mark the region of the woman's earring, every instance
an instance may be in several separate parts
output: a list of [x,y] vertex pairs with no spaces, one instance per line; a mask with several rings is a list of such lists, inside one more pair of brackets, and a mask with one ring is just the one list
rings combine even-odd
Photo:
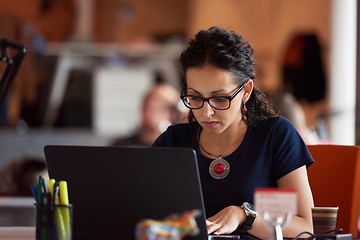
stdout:
[[241,109],[243,113],[246,113],[247,112],[246,103],[247,102],[243,102],[243,108]]

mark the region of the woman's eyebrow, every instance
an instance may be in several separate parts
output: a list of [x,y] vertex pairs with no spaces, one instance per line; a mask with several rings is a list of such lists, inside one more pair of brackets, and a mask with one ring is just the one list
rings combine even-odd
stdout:
[[[226,90],[215,90],[217,91],[212,91],[211,94],[215,94],[220,92],[224,92]],[[202,95],[200,92],[192,88],[188,88],[188,90],[191,90],[201,95]]]
[[219,90],[211,92],[213,94],[224,92],[227,92],[224,90]]
[[202,95],[200,92],[192,88],[187,88],[187,91],[191,90],[200,95]]

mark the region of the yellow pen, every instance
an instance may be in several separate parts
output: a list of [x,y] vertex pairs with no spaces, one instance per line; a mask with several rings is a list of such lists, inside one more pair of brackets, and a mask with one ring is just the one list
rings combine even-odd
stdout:
[[[54,206],[55,208],[55,198],[54,191],[55,181],[56,183],[55,179],[50,179],[48,182],[49,196],[50,196],[49,200],[48,200],[51,207],[52,210]],[[50,233],[51,236],[54,236],[56,234],[56,230],[54,226],[51,226]],[[52,213],[54,214],[56,213],[54,212]],[[50,215],[53,216],[52,214]]]
[[[65,205],[67,206],[69,204],[68,191],[67,182],[65,181],[59,181],[60,195],[60,203],[61,205]],[[67,239],[71,239],[71,232],[70,215],[69,208],[65,207],[62,207],[63,218],[65,226],[66,236]]]
[[54,189],[55,181],[56,183],[55,179],[50,179],[48,182],[48,188],[50,193],[51,199],[53,202],[54,204],[55,202]]
[[60,201],[61,205],[67,205],[69,204],[68,193],[67,182],[65,181],[59,181],[60,193]]
[[61,210],[63,209],[57,206],[61,204],[59,198],[59,187],[58,183],[55,183],[54,188],[54,196],[56,205],[55,206],[55,213],[56,223],[58,238],[60,240],[67,240],[66,228],[65,226],[63,214]]

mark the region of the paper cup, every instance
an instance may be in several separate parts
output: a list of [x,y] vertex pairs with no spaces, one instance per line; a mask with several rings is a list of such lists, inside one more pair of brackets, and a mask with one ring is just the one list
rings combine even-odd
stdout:
[[336,229],[336,223],[337,219],[338,207],[313,207],[312,210],[313,226],[314,234],[316,235],[320,234],[324,234]]

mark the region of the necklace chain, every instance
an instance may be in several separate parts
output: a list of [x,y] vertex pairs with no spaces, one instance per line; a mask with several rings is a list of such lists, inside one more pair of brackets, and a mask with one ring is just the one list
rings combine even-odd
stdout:
[[200,150],[201,150],[207,154],[218,159],[224,159],[222,158],[227,157],[225,156],[212,154],[203,149],[200,143],[200,138],[201,128],[199,128],[197,136],[197,140],[199,145]]
[[208,152],[202,148],[200,142],[200,137],[201,129],[200,127],[197,135],[197,139],[199,146],[200,150],[211,156],[217,158],[210,163],[209,168],[209,172],[211,176],[215,179],[222,179],[226,177],[229,174],[230,170],[230,166],[228,162],[221,156],[223,155],[218,155],[212,154]]

